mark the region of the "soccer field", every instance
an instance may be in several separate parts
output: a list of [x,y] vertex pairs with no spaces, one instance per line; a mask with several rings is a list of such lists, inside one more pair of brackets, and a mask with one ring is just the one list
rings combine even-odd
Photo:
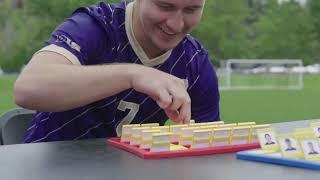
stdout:
[[[306,75],[304,78],[304,88],[301,90],[257,90],[243,91],[245,90],[235,90],[221,91],[221,116],[224,121],[228,123],[231,122],[256,121],[258,123],[268,123],[288,121],[307,119],[320,118],[320,75],[317,76],[313,75]],[[0,113],[4,112],[11,108],[15,107],[12,94],[13,84],[17,76],[0,76]]]
[[307,119],[320,118],[320,100],[318,99],[320,95],[320,75],[304,75],[304,88],[301,90],[251,90],[243,91],[245,90],[223,91],[221,93],[221,116],[224,121],[228,122],[232,122],[255,121],[259,123],[270,123],[288,121]]
[[13,98],[13,85],[15,80],[17,76],[13,75],[9,75],[11,76],[0,76],[0,114],[8,110],[9,109],[14,108],[15,106]]

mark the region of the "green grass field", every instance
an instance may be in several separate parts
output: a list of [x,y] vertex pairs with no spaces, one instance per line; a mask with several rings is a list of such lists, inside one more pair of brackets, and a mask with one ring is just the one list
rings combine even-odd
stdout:
[[258,90],[244,91],[240,90],[236,91],[221,91],[221,118],[227,122],[232,122],[255,121],[259,123],[269,123],[298,120],[307,119],[320,118],[320,102],[318,98],[320,94],[320,76],[312,75],[306,75],[304,78],[304,86],[303,90],[274,90],[256,91]]
[[0,114],[8,110],[9,109],[16,107],[16,106],[13,99],[13,85],[16,78],[16,76],[12,75],[13,76],[9,75],[11,76],[0,76]]
[[[239,90],[241,91],[221,91],[221,117],[226,122],[234,122],[255,121],[260,124],[263,123],[269,123],[298,120],[307,119],[320,118],[320,99],[318,98],[320,94],[320,75],[316,76],[309,75],[304,77],[304,86],[303,90],[273,90],[259,91],[255,90],[247,91]],[[12,92],[13,86],[16,76],[0,76],[0,113],[4,112],[11,108],[15,108]]]

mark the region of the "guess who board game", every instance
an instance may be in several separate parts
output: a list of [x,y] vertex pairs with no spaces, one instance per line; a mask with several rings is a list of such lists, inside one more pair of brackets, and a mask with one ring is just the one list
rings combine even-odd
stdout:
[[226,124],[222,121],[202,123],[195,123],[192,120],[190,124],[164,126],[160,126],[156,123],[148,124],[137,124],[123,125],[122,130],[121,137],[111,138],[107,140],[107,143],[115,147],[132,153],[142,158],[168,158],[190,156],[204,155],[236,152],[260,147],[258,141],[257,130],[270,127],[268,124],[262,125],[258,125],[254,122],[236,123]]
[[320,170],[320,121],[315,123],[311,123],[309,127],[303,128],[296,128],[293,132],[285,134],[277,134],[273,128],[261,129],[257,131],[259,140],[261,147],[260,149],[250,150],[239,152],[236,154],[238,159],[248,160],[261,162],[277,164],[281,165],[298,167],[317,170]]

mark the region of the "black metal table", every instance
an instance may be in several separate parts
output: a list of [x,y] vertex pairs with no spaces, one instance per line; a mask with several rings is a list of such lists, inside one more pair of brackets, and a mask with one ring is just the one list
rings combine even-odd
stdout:
[[[268,164],[239,160],[236,159],[234,154],[229,154],[189,157],[169,159],[160,159],[144,160],[132,154],[112,147],[106,144],[104,139],[93,139],[91,140],[57,142],[30,144],[22,144],[16,145],[0,146],[0,179],[7,180],[56,180],[60,179],[71,180],[79,180],[83,179],[98,180],[105,180],[109,179],[114,180],[182,180],[229,180],[233,179],[240,180],[310,180],[316,180],[320,179],[320,172],[311,170]],[[310,121],[299,121],[295,122],[274,124],[275,128],[283,132],[288,131],[295,127],[302,127],[307,126]]]

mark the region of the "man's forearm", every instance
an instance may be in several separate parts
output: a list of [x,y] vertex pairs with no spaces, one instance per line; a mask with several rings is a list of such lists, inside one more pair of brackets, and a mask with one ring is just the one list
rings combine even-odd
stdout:
[[65,64],[36,65],[42,67],[35,67],[26,68],[16,82],[15,87],[16,102],[20,105],[27,108],[42,111],[63,111],[79,107],[91,103],[120,92],[131,87],[130,80],[131,77],[130,72],[130,68],[133,68],[138,65],[131,65],[127,64],[123,65],[107,65],[85,66],[78,66]]

